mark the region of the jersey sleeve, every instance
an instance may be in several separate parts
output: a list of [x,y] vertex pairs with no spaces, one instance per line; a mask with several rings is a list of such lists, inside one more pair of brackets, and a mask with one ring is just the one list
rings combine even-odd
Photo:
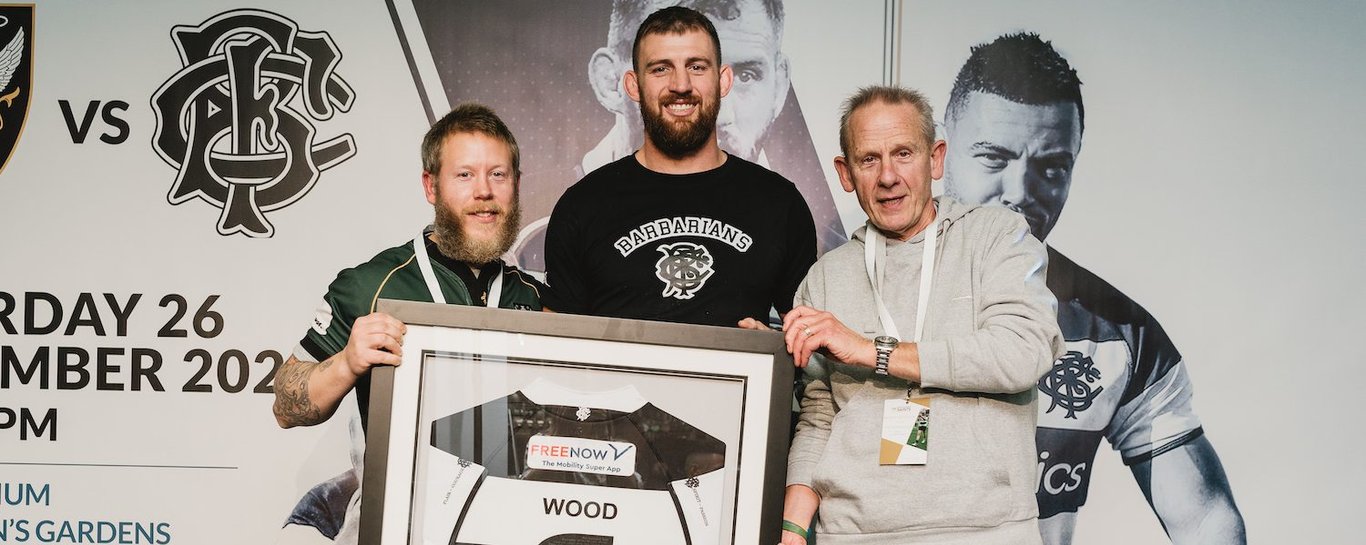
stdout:
[[587,314],[590,290],[582,228],[580,219],[581,209],[571,187],[555,206],[549,219],[545,240],[546,290],[542,292],[542,302],[545,308],[562,313]]
[[975,306],[976,329],[969,333],[922,340],[918,345],[922,386],[956,392],[1014,394],[1032,390],[1065,348],[1057,319],[1055,295],[1046,286],[1047,254],[1043,245],[1032,236],[1023,216],[993,207],[975,209],[969,213],[981,219],[970,220],[967,215],[959,222],[974,221],[992,222],[982,226],[980,257],[974,257],[972,302]]
[[1193,387],[1183,365],[1179,360],[1173,365],[1167,366],[1166,373],[1159,377],[1154,377],[1144,381],[1147,385],[1138,395],[1118,408],[1107,432],[1107,438],[1115,449],[1120,450],[1125,464],[1131,465],[1145,461],[1178,447],[1202,435],[1201,424],[1191,405]]
[[369,313],[369,300],[374,294],[361,288],[354,278],[353,269],[348,269],[340,273],[329,286],[317,308],[311,325],[295,350],[295,357],[304,361],[321,362],[342,350],[347,343],[352,325],[359,316]]
[[774,290],[771,300],[774,308],[781,314],[790,311],[793,307],[793,299],[799,285],[806,276],[816,257],[816,230],[809,207],[794,186],[790,202],[785,235],[786,259],[779,279],[774,284]]
[[422,531],[420,545],[446,545],[453,542],[460,531],[460,525],[465,519],[487,473],[484,466],[446,452],[431,452],[426,461],[426,476],[414,489],[422,491],[418,499],[421,510],[414,519],[420,522]]
[[647,405],[630,416],[633,420],[666,470],[670,482],[682,481],[721,469],[725,464],[725,443],[688,423],[652,405]]

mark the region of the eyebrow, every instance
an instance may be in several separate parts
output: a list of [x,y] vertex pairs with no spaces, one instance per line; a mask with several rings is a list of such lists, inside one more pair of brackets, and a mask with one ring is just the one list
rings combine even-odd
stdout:
[[981,141],[973,144],[970,148],[973,152],[983,151],[987,151],[1002,155],[1013,159],[1018,158],[1019,154],[1012,150],[986,141]]
[[758,71],[763,71],[762,69],[766,68],[766,64],[762,61],[742,61],[740,62],[732,63],[732,68],[751,68],[758,69]]

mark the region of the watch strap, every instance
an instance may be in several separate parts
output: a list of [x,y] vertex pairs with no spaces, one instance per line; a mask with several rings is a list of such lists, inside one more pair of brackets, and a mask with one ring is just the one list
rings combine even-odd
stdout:
[[888,342],[881,342],[885,339],[880,338],[874,342],[876,354],[874,373],[883,376],[889,376],[889,365],[891,353],[895,349],[895,345]]

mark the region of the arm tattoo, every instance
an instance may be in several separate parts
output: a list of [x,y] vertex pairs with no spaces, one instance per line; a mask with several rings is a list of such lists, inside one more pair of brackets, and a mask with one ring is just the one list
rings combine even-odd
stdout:
[[285,365],[278,371],[275,383],[276,398],[274,405],[274,411],[279,419],[288,426],[305,426],[318,424],[330,416],[312,402],[309,396],[308,388],[309,380],[314,373],[326,369],[334,361],[330,358],[322,363],[307,362],[296,360],[295,365]]

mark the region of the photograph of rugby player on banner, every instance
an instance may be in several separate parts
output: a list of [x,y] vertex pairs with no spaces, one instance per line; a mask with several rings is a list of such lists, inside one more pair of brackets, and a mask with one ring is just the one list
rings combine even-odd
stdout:
[[383,300],[380,308],[407,323],[402,365],[375,374],[362,489],[361,544],[490,544],[511,545],[643,543],[713,545],[778,541],[794,367],[778,333],[598,317],[530,313]]

